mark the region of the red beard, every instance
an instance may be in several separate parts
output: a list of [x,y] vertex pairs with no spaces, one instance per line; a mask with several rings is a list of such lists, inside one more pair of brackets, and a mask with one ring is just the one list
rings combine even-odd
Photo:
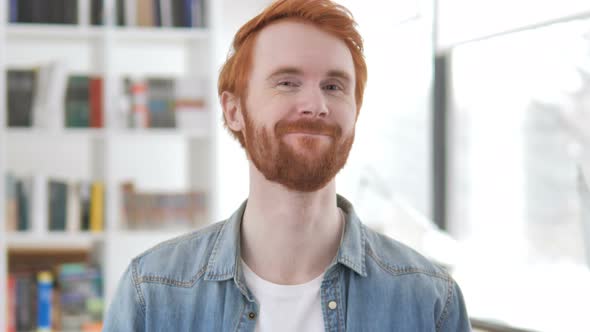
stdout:
[[[270,181],[279,183],[292,190],[302,192],[313,192],[325,187],[345,165],[347,159],[354,140],[354,130],[349,137],[342,137],[342,129],[336,125],[330,125],[321,120],[301,119],[291,123],[281,120],[275,125],[272,137],[267,128],[257,128],[248,116],[248,110],[244,111],[245,126],[245,147],[250,160],[254,163],[255,167]],[[282,139],[287,134],[292,132],[327,135],[331,137],[330,144],[328,148],[322,148],[318,138],[310,137],[297,137],[299,148],[306,150],[303,154],[296,151]]]

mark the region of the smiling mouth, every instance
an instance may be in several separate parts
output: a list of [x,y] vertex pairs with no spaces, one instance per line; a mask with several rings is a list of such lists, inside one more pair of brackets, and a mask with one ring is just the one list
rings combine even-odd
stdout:
[[331,136],[327,134],[323,133],[311,132],[291,132],[286,134],[286,135],[305,136],[311,136],[322,137],[326,137],[331,138]]

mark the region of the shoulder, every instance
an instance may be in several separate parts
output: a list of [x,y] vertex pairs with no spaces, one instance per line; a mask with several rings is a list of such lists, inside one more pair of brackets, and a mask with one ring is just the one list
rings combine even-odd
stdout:
[[452,279],[446,269],[420,254],[415,250],[404,244],[385,235],[372,230],[363,225],[364,232],[366,237],[366,245],[365,247],[367,259],[372,261],[380,267],[384,271],[393,276],[408,274],[421,274],[445,281],[449,281]]
[[[431,308],[436,318],[437,331],[444,326],[468,326],[468,320],[461,290],[455,281],[445,268],[433,262],[408,246],[387,236],[371,230],[364,226],[364,232],[366,236],[366,262],[370,278],[373,282],[380,284],[377,288],[386,293],[396,292],[414,300],[424,308]],[[467,331],[469,327],[463,327],[454,330]]]
[[208,259],[211,254],[214,243],[220,231],[227,221],[222,221],[208,226],[199,230],[165,241],[149,249],[137,256],[132,260],[131,265],[136,282],[152,282],[189,287],[197,281],[203,274],[207,266]]

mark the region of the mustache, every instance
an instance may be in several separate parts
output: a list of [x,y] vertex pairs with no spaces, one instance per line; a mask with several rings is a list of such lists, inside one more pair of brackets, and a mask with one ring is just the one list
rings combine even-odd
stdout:
[[287,134],[292,133],[302,133],[320,135],[325,135],[334,138],[340,137],[342,133],[342,129],[338,125],[326,123],[325,121],[319,120],[304,119],[300,119],[292,122],[290,122],[283,120],[279,121],[275,126],[275,133],[277,137],[281,137]]

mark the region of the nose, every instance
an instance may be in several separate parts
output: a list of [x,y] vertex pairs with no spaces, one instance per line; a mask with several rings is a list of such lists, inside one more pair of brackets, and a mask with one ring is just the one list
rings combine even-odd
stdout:
[[329,114],[328,109],[325,97],[321,88],[316,87],[312,88],[311,87],[301,91],[299,100],[298,105],[298,111],[301,116],[308,117],[319,117],[324,118]]

